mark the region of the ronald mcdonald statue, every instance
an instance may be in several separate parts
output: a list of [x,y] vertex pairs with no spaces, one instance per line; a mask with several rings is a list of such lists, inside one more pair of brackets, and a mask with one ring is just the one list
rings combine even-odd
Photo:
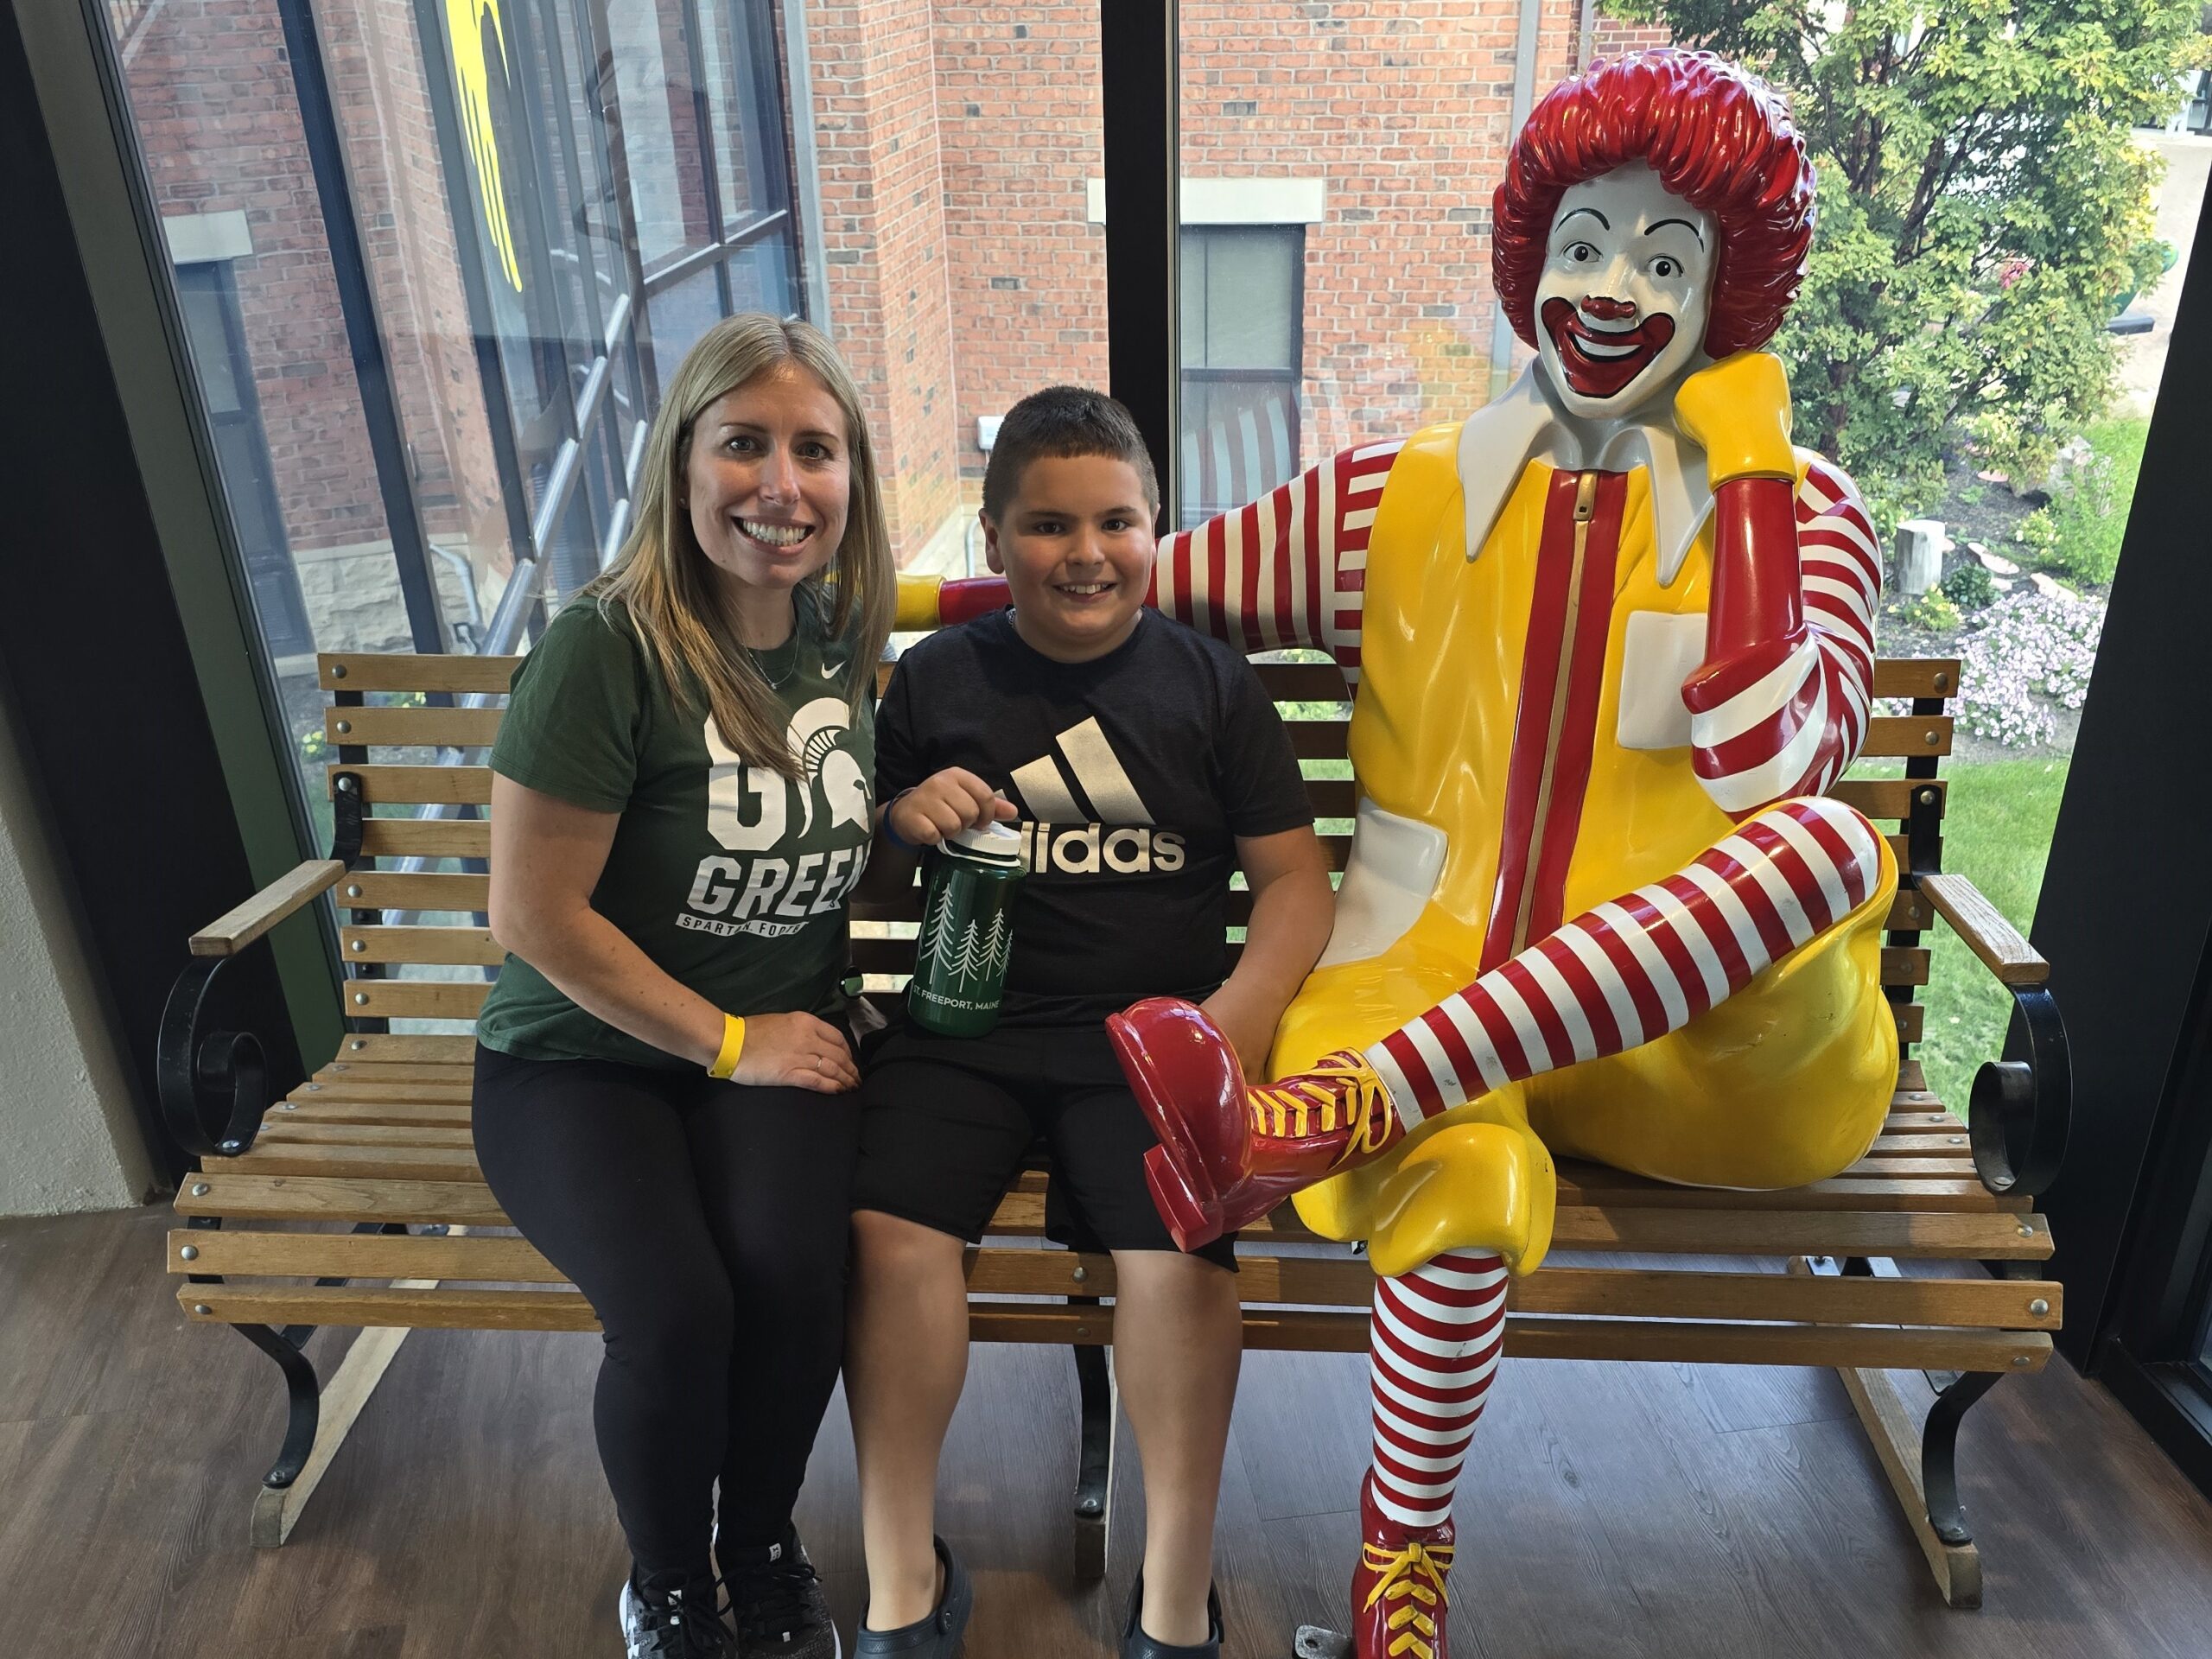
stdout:
[[1445,1659],[1454,1489],[1501,1351],[1507,1277],[1536,1268],[1553,1233],[1556,1153],[1680,1184],[1779,1189],[1834,1176],[1869,1149],[1897,1073],[1896,1030],[1879,989],[1878,939],[1897,876],[1886,842],[1858,812],[1821,797],[1853,758],[1869,721],[1878,545],[1849,480],[1793,442],[1783,367],[1764,351],[1801,283],[1811,233],[1815,181],[1781,98],[1714,55],[1662,49],[1592,67],[1542,99],[1518,137],[1494,200],[1493,273],[1499,305],[1535,357],[1509,393],[1460,421],[1340,454],[1269,496],[1164,544],[1153,596],[1164,611],[1249,650],[1306,645],[1330,652],[1355,688],[1350,730],[1357,817],[1331,944],[1277,1031],[1268,1083],[1247,1081],[1228,1042],[1187,1002],[1140,1002],[1109,1025],[1162,1144],[1147,1163],[1156,1202],[1186,1249],[1255,1220],[1291,1193],[1306,1224],[1330,1239],[1366,1241],[1377,1278],[1371,1320],[1372,1462],[1359,1497],[1364,1543],[1351,1587],[1357,1659]]

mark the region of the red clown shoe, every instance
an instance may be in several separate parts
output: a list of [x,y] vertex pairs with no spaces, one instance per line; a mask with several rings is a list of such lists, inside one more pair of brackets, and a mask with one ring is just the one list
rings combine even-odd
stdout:
[[1361,1488],[1362,1553],[1351,1585],[1355,1659],[1448,1659],[1446,1582],[1455,1554],[1453,1524],[1448,1516],[1440,1524],[1411,1527],[1384,1515],[1376,1500],[1371,1470]]
[[1381,1078],[1357,1050],[1325,1056],[1312,1070],[1264,1086],[1248,1085],[1232,1044],[1198,1007],[1179,999],[1153,997],[1106,1020],[1107,1030],[1131,1086],[1161,1143],[1146,1155],[1147,1185],[1179,1248],[1189,1251],[1259,1219],[1290,1194],[1325,1177],[1366,1163],[1401,1141],[1406,1131]]

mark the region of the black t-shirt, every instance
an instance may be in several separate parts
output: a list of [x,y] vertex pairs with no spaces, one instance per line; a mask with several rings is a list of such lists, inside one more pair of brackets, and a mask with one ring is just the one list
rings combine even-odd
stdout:
[[1204,998],[1227,976],[1224,916],[1237,838],[1275,834],[1312,823],[1310,803],[1287,734],[1250,664],[1230,648],[1147,609],[1129,639],[1104,657],[1082,664],[1058,663],[1021,641],[1007,609],[928,637],[901,658],[877,713],[877,798],[885,801],[947,766],[971,770],[1017,804],[1025,866],[1001,1018],[1008,1025],[1090,1023],[1147,995]]

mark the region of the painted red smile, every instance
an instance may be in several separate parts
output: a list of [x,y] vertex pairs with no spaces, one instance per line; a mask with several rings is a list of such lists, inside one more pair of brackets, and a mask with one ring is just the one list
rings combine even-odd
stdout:
[[1597,398],[1612,397],[1635,380],[1673,339],[1676,327],[1674,318],[1667,313],[1652,313],[1633,329],[1615,333],[1590,328],[1572,301],[1555,296],[1544,302],[1541,323],[1554,343],[1561,369],[1573,391],[1581,396]]

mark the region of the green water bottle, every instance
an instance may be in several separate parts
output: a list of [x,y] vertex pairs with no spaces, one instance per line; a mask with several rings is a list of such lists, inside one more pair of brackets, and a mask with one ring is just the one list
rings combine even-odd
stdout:
[[979,1037],[996,1025],[1012,944],[1013,906],[1022,874],[1020,836],[1005,824],[995,823],[958,832],[940,846],[917,941],[915,969],[907,991],[907,1009],[917,1025],[948,1037]]

